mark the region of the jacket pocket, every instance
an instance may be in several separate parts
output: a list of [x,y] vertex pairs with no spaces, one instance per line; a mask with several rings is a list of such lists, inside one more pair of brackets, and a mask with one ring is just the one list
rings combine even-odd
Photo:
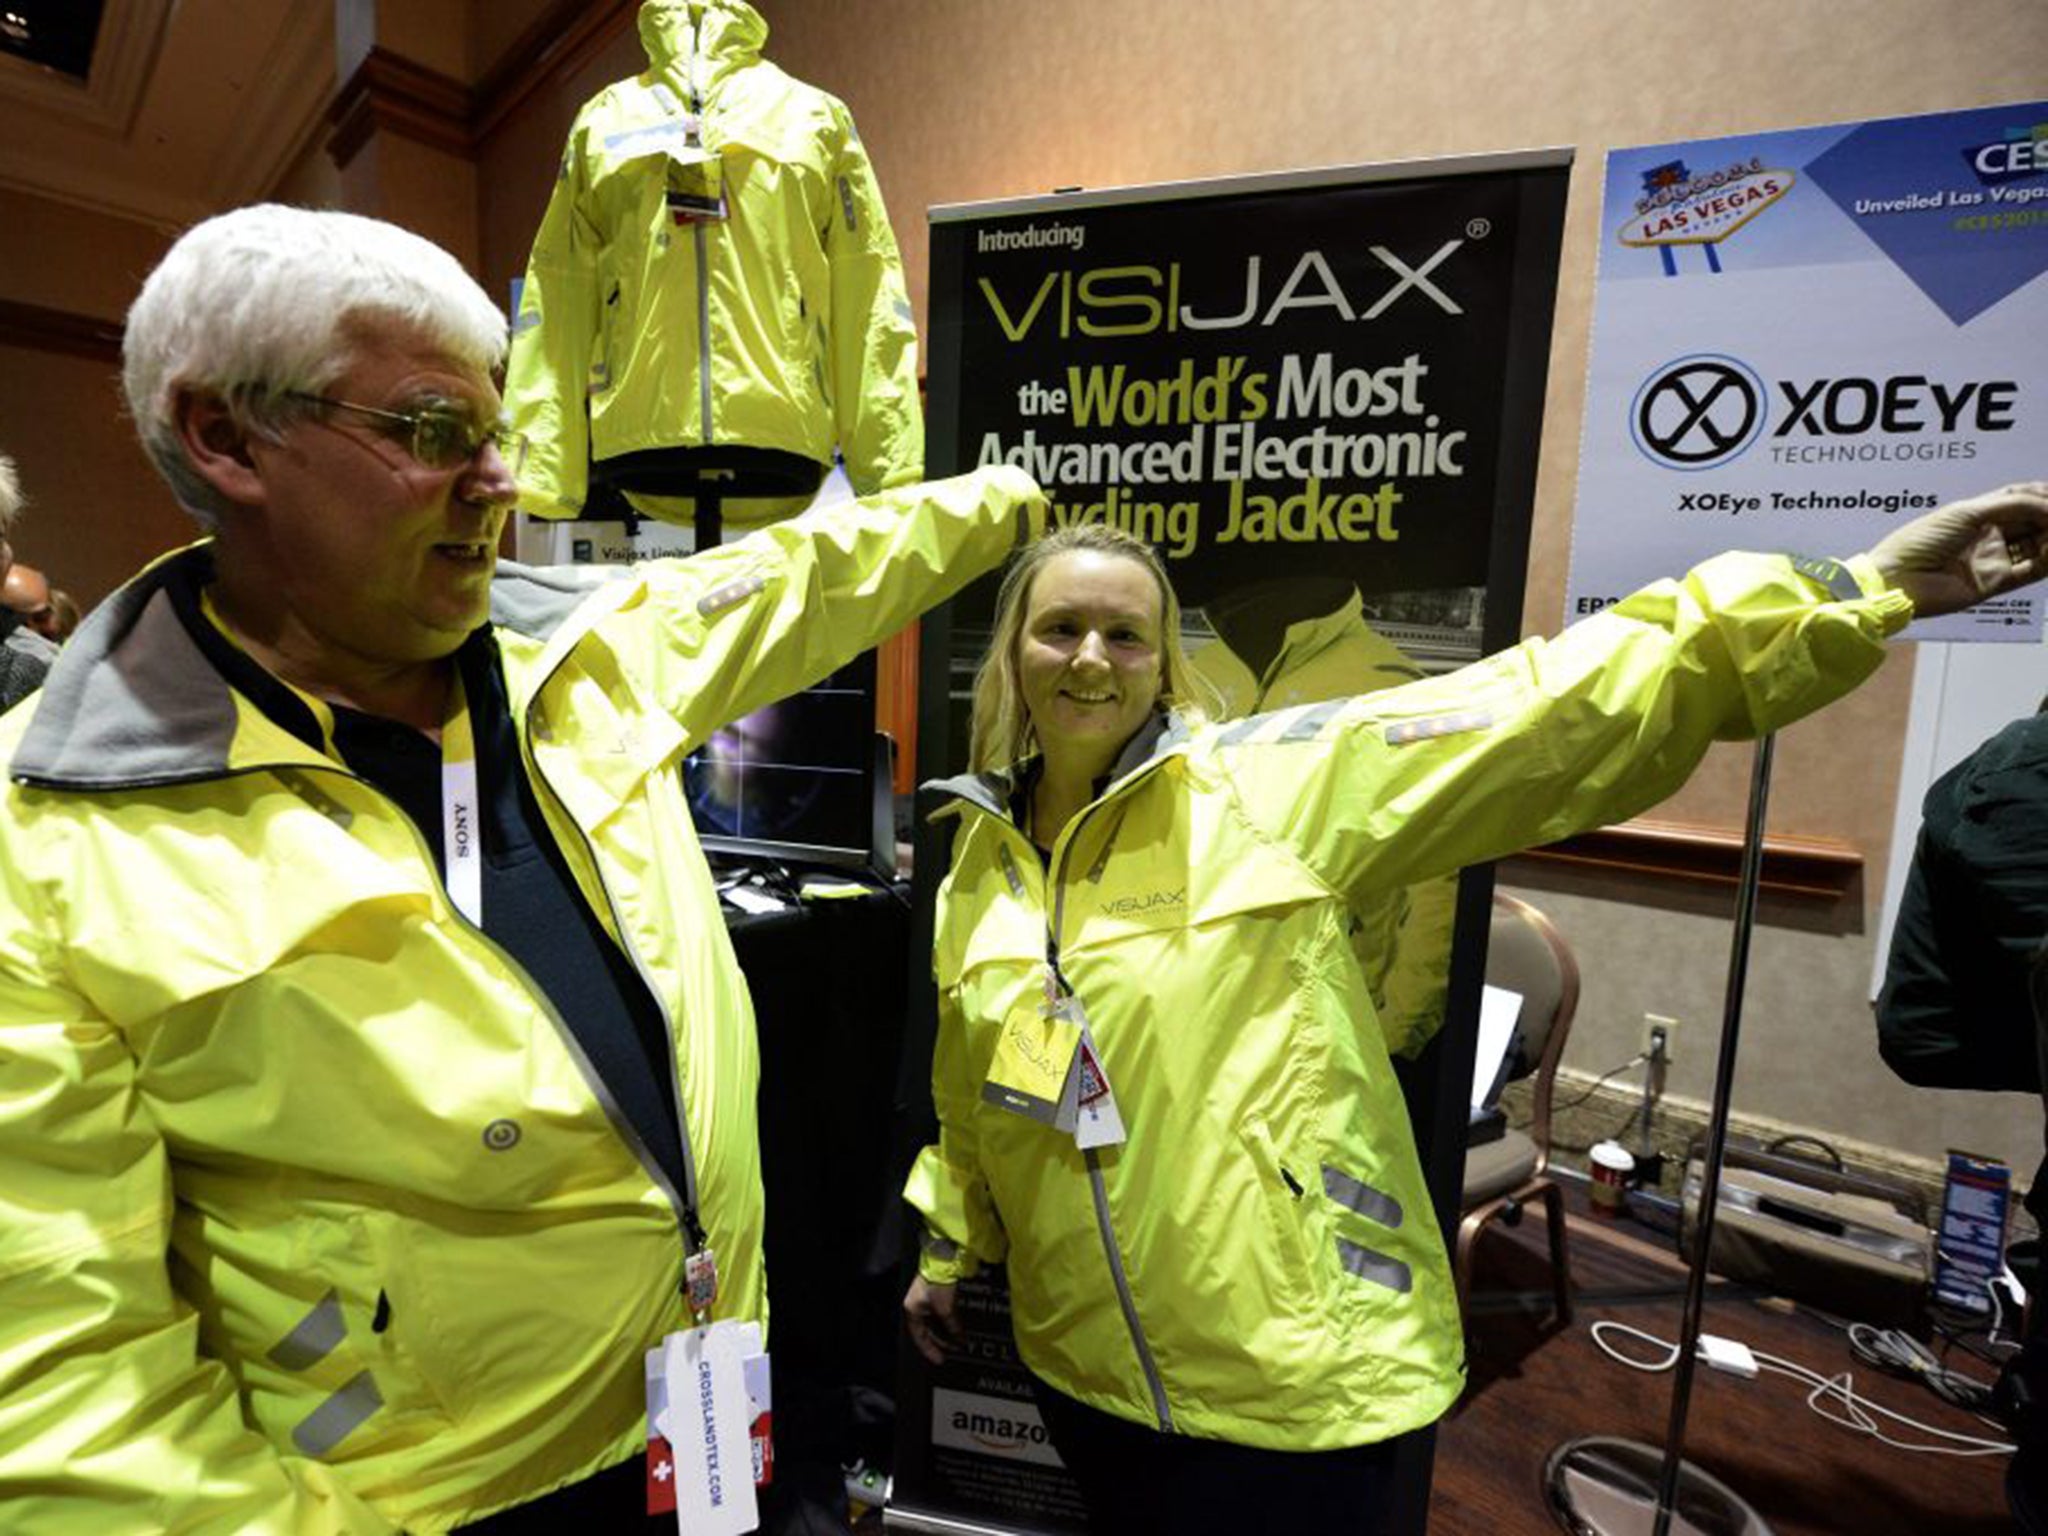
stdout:
[[1300,1171],[1283,1158],[1265,1123],[1252,1117],[1243,1122],[1241,1136],[1262,1189],[1262,1202],[1284,1289],[1290,1295],[1310,1302],[1311,1311],[1318,1305],[1326,1289],[1321,1268],[1316,1262],[1310,1228],[1311,1217],[1307,1186]]

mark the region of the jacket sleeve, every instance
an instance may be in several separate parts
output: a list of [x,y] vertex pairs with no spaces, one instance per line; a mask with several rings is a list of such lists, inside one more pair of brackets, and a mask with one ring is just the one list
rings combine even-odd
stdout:
[[531,254],[513,320],[505,393],[509,419],[529,440],[529,453],[518,476],[521,509],[540,518],[574,518],[586,501],[590,450],[588,405],[602,309],[596,258],[601,239],[591,217],[581,123],[571,133]]
[[1399,915],[1378,958],[1379,973],[1373,990],[1379,1002],[1380,1027],[1390,1052],[1407,1058],[1416,1055],[1435,1035],[1443,1023],[1459,881],[1452,874],[1411,885],[1400,892]]
[[981,1169],[974,1113],[981,1083],[967,1042],[963,1017],[942,986],[931,1082],[940,1129],[938,1142],[921,1150],[906,1182],[904,1197],[924,1217],[918,1272],[934,1284],[950,1284],[974,1275],[983,1264],[1002,1263],[1007,1254],[1007,1239]]
[[1034,482],[1019,470],[998,467],[818,509],[695,556],[636,565],[625,602],[597,624],[623,666],[641,670],[652,696],[680,727],[687,747],[751,711],[815,683],[963,587],[1044,528],[1045,502]]
[[866,494],[919,480],[924,475],[924,430],[917,378],[917,336],[897,245],[870,163],[846,108],[835,100],[832,105],[841,137],[832,168],[831,209],[824,239],[831,284],[830,331],[826,346],[837,441],[856,494]]
[[1214,750],[1247,815],[1337,888],[1354,895],[1451,871],[1635,815],[1677,790],[1715,740],[1748,738],[1783,727],[1849,691],[1881,663],[1884,638],[1910,620],[1912,604],[1864,563],[1795,562],[1785,557],[1734,554],[1707,561],[1681,579],[1658,582],[1551,640],[1533,639],[1455,673],[1360,698],[1284,711],[1222,729]]
[[167,1260],[174,1194],[168,1154],[137,1088],[136,1066],[124,1037],[64,981],[60,951],[27,917],[34,897],[21,880],[0,876],[0,1272],[0,1522],[11,1532],[160,1533],[379,1533],[393,1528],[343,1487],[326,1465],[280,1451],[244,1421],[233,1375],[199,1345],[197,1318],[175,1289]]
[[2042,734],[2042,722],[2026,720],[2011,728],[1934,783],[1923,803],[1923,821],[1894,928],[1876,1015],[1880,1053],[1898,1077],[1922,1087],[2037,1091],[2042,1087],[2036,1028],[2028,986],[2031,959],[2048,933],[2048,758],[2000,762],[2008,750]]

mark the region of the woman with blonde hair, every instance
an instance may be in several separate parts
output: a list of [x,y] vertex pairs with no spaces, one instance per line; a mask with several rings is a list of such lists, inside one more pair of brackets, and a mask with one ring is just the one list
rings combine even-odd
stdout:
[[974,773],[944,785],[958,829],[938,904],[935,962],[941,1016],[932,1078],[941,1137],[918,1158],[905,1194],[925,1219],[919,1273],[904,1303],[913,1342],[936,1361],[953,1333],[953,1285],[984,1264],[1007,1263],[1016,1336],[1051,1437],[1104,1533],[1368,1529],[1388,1502],[1395,1445],[1446,1411],[1464,1385],[1462,1333],[1447,1256],[1360,965],[1346,941],[1353,903],[1381,891],[1639,813],[1679,787],[1712,741],[1769,732],[1823,706],[1867,677],[1909,618],[1953,611],[2036,579],[2048,526],[2048,485],[2033,484],[1958,502],[1913,522],[1850,562],[1723,555],[1570,628],[1437,679],[1213,725],[1189,711],[1172,584],[1153,552],[1109,528],[1070,529],[1023,555],[1002,587],[991,651],[975,687]]

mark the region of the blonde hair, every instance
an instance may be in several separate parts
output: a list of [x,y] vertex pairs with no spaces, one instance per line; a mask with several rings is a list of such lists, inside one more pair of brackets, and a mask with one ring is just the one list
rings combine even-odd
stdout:
[[1037,751],[1036,735],[1024,702],[1018,669],[1018,653],[1032,586],[1041,570],[1054,558],[1068,553],[1091,552],[1132,560],[1152,575],[1161,597],[1161,706],[1195,718],[1206,718],[1213,691],[1191,668],[1181,641],[1181,606],[1163,562],[1151,545],[1103,522],[1067,525],[1017,552],[1006,569],[998,592],[992,635],[975,677],[971,712],[970,769],[975,772],[1003,771]]

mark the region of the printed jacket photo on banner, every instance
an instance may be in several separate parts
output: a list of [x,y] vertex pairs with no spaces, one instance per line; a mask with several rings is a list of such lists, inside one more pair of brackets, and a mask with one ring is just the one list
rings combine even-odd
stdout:
[[691,1320],[682,1292],[688,1205],[695,1203],[720,1269],[718,1316],[766,1321],[754,1017],[683,796],[679,761],[718,726],[829,672],[1029,537],[1036,493],[1022,474],[1004,469],[843,503],[685,560],[547,571],[503,564],[461,665],[496,678],[518,739],[517,762],[583,900],[659,1004],[683,1146],[679,1181],[653,1152],[621,1070],[449,896],[426,841],[399,804],[275,721],[220,674],[173,605],[213,554],[204,542],[161,559],[98,608],[66,649],[38,701],[0,723],[8,774],[0,809],[0,1208],[0,1525],[9,1531],[440,1532],[638,1456],[646,1441],[643,1353]]
[[[845,105],[760,57],[768,26],[744,0],[645,0],[638,17],[649,69],[603,90],[578,112],[519,295],[505,397],[514,424],[533,444],[520,478],[522,510],[542,517],[575,518],[586,504],[591,461],[664,448],[744,447],[788,453],[828,470],[838,449],[857,495],[914,481],[923,473],[923,425],[917,383],[916,334],[893,233],[868,159]],[[810,497],[728,503],[727,520],[749,522],[801,509]],[[639,509],[663,516],[658,497]]]
[[[938,1286],[1006,1261],[1020,1355],[1049,1386],[1100,1411],[1167,1431],[1281,1450],[1324,1450],[1382,1441],[1436,1420],[1465,1383],[1462,1330],[1446,1254],[1366,979],[1348,939],[1357,900],[1638,813],[1675,790],[1714,741],[1773,731],[1845,693],[1875,669],[1913,605],[1870,564],[1730,554],[1646,588],[1601,615],[1457,671],[1404,686],[1191,728],[1168,715],[1134,737],[1095,801],[1065,824],[1046,868],[1009,811],[1015,779],[999,774],[952,779],[941,815],[958,817],[952,868],[938,898],[939,1031],[933,1075],[941,1138],[918,1158],[906,1191],[928,1227],[919,1273]],[[1041,1005],[1049,963],[1082,1008],[1128,1140],[1082,1150],[1073,1136],[986,1101],[993,1054],[1007,1019]]]

